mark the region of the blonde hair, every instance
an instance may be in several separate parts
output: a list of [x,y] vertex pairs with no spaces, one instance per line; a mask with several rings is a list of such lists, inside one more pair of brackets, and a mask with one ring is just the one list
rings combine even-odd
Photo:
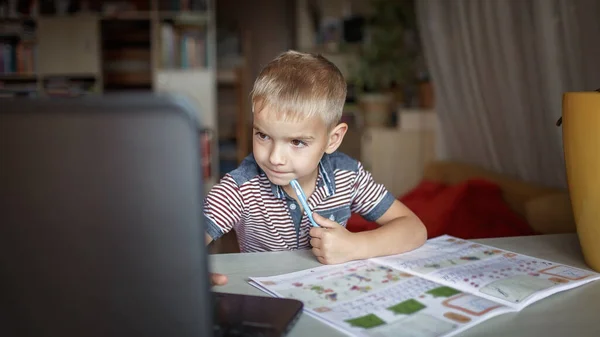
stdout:
[[290,50],[281,54],[264,67],[255,81],[251,96],[253,113],[258,113],[268,106],[276,112],[278,118],[297,120],[314,116],[320,116],[329,128],[338,123],[341,118],[347,92],[347,85],[341,72],[335,65],[320,55],[302,53]]

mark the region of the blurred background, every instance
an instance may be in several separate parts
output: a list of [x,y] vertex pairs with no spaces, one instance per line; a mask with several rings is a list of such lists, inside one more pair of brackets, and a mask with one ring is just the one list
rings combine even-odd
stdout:
[[[452,186],[482,177],[497,188],[512,211],[529,222],[544,223],[535,231],[570,231],[571,214],[565,178],[561,129],[554,124],[560,116],[563,91],[591,91],[600,87],[600,19],[600,1],[592,0],[211,0],[89,1],[79,0],[0,0],[0,100],[16,97],[66,97],[134,91],[172,92],[190,96],[197,105],[207,189],[251,152],[251,111],[248,97],[254,79],[264,64],[288,49],[322,54],[337,65],[347,78],[349,93],[343,119],[350,127],[341,150],[358,159],[400,199],[418,191],[422,183],[434,181]],[[541,220],[534,217],[560,211]]]

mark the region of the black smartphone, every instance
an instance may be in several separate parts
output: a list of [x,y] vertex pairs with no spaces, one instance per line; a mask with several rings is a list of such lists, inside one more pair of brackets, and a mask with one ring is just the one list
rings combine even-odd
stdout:
[[292,299],[216,292],[213,291],[214,297],[214,337],[227,336],[253,336],[276,337],[285,336],[294,326],[302,313],[303,307],[303,302]]

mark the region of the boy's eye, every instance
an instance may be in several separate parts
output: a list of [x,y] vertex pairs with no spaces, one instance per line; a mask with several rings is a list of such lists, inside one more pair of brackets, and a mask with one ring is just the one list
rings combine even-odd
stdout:
[[268,136],[265,134],[261,132],[256,132],[255,134],[259,139],[264,140],[268,139]]
[[307,145],[305,142],[298,140],[292,140],[291,143],[293,146],[298,147],[303,147]]

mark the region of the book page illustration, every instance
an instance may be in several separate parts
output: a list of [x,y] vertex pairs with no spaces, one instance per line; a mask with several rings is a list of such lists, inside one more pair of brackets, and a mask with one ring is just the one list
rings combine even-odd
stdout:
[[397,337],[400,333],[401,336],[422,337],[431,337],[442,336],[451,332],[457,327],[454,324],[447,322],[426,314],[416,313],[416,314],[409,316],[402,320],[395,321],[390,324],[381,325],[369,331],[366,335],[374,337]]
[[484,298],[465,293],[461,293],[460,296],[454,296],[444,301],[443,304],[444,306],[475,316],[482,316],[491,311],[503,306],[495,302],[492,302]]
[[598,274],[576,268],[555,264],[551,262],[513,253],[505,253],[486,260],[475,260],[468,264],[442,269],[430,274],[433,279],[438,279],[442,283],[454,286],[461,290],[493,297],[508,305],[515,304],[519,307],[524,303],[540,292],[553,289],[547,295],[568,286],[574,282],[581,281]]
[[541,270],[540,273],[553,276],[557,279],[559,278],[564,279],[561,283],[565,283],[569,281],[576,281],[586,279],[594,274],[590,272],[585,270],[562,265],[555,265],[548,268]]
[[274,288],[285,297],[304,300],[306,306],[315,307],[325,306],[340,301],[347,301],[381,288],[390,283],[397,282],[404,278],[409,278],[413,276],[404,272],[380,265],[365,261],[360,261],[331,270],[317,271],[300,279],[296,279],[292,282],[278,281]]
[[529,275],[517,275],[508,278],[494,281],[486,285],[480,289],[482,293],[514,303],[518,303],[522,301],[537,292],[554,286],[556,284],[549,280]]
[[333,266],[327,266],[313,269],[301,275],[263,278],[251,278],[261,287],[278,296],[299,299],[304,303],[308,312],[347,331],[364,336],[441,336],[457,329],[511,310],[497,303],[396,270],[370,262],[361,261],[348,264],[343,269]]
[[443,269],[488,259],[506,253],[502,250],[458,239],[441,237],[427,242],[422,247],[416,250],[402,254],[374,259],[384,264],[410,272],[424,275],[438,271]]

